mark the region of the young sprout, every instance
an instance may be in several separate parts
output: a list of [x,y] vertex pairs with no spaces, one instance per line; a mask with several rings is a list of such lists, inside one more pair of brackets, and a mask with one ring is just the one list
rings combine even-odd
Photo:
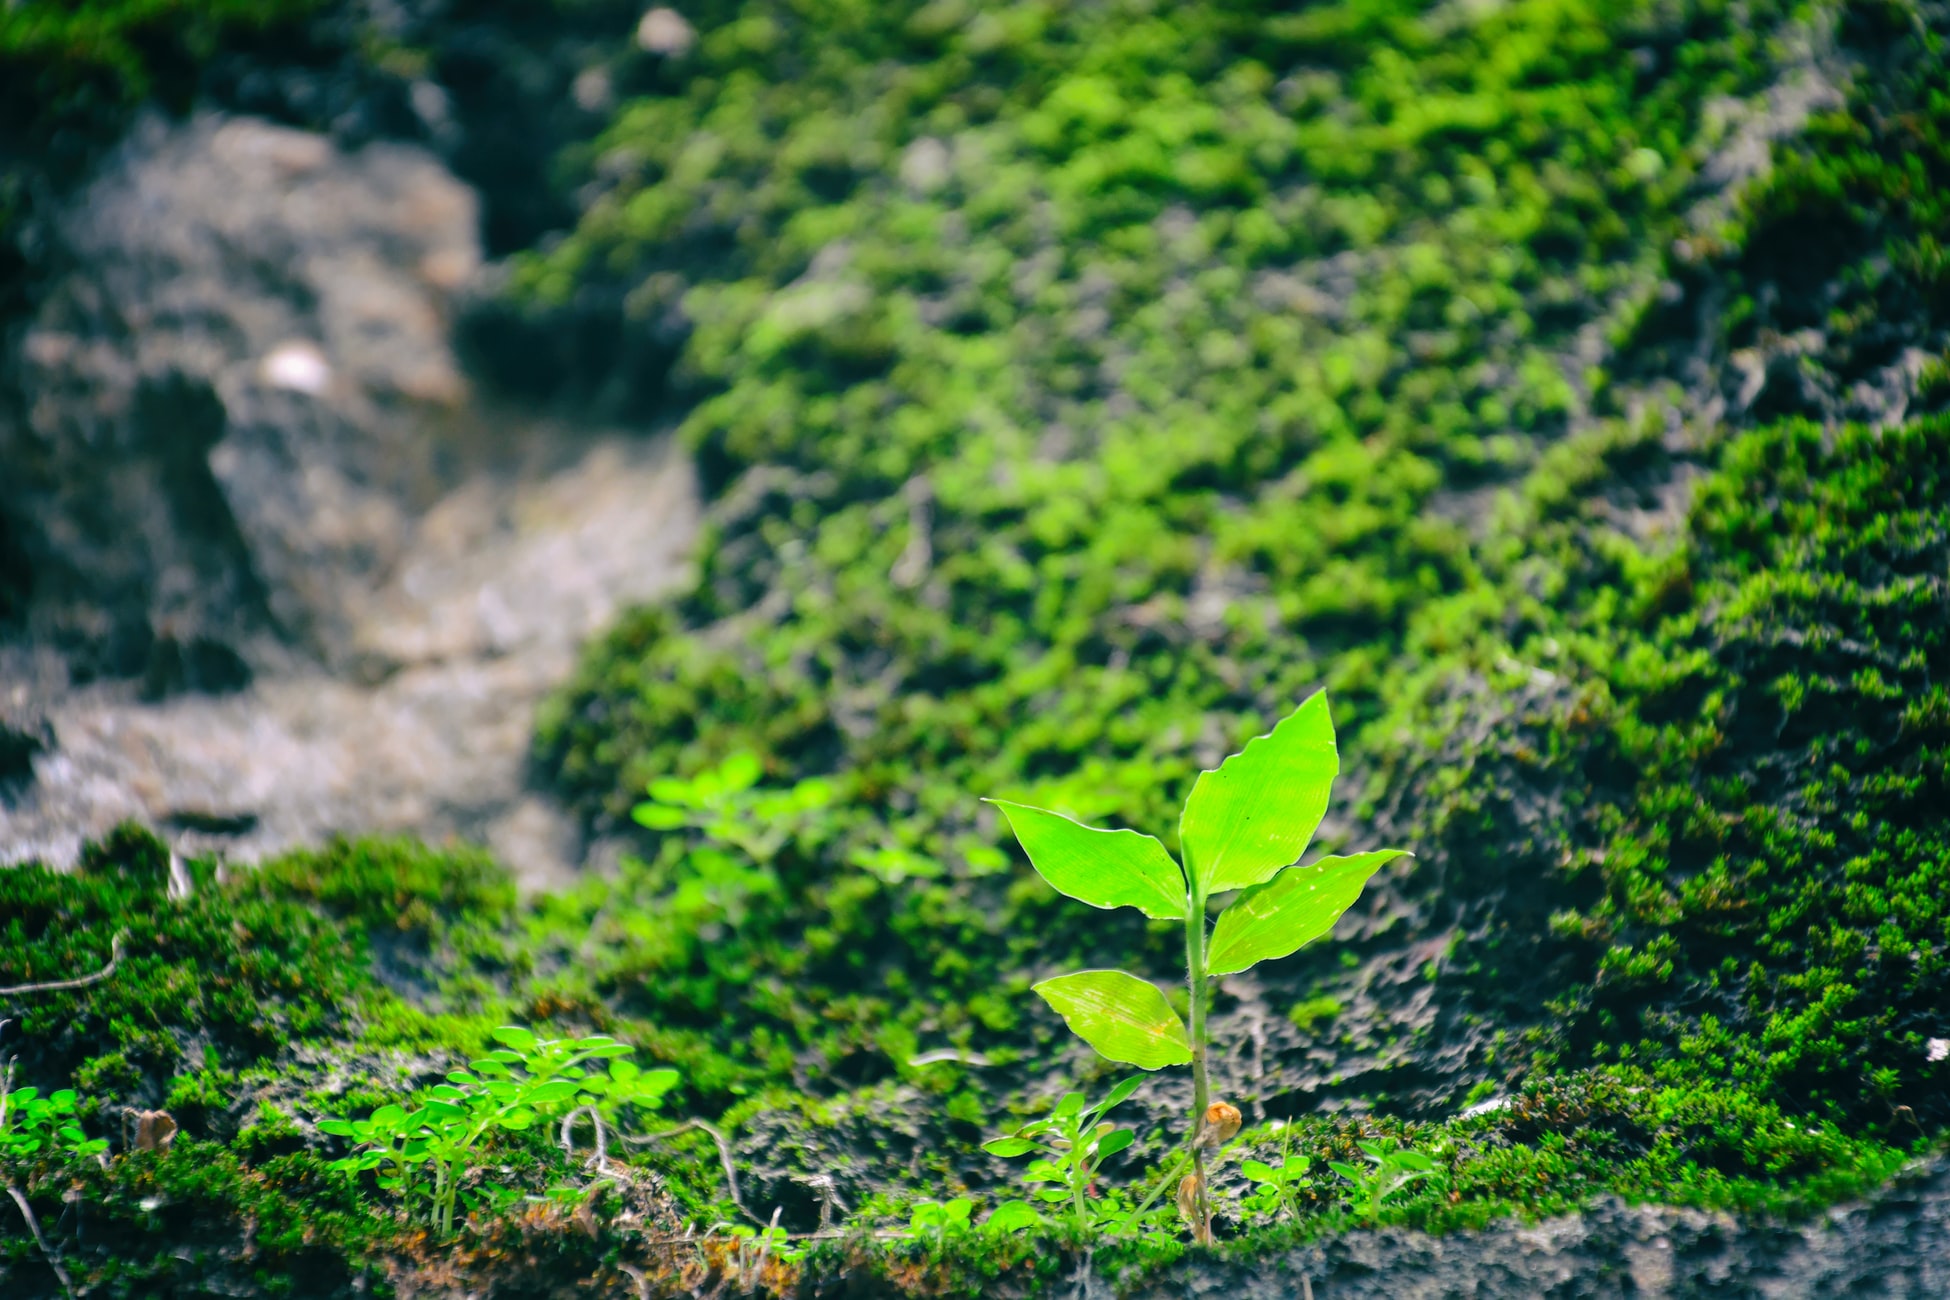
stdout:
[[1436,1164],[1428,1154],[1409,1148],[1400,1148],[1391,1140],[1359,1140],[1358,1145],[1368,1163],[1368,1167],[1336,1161],[1329,1166],[1344,1178],[1355,1184],[1357,1199],[1365,1202],[1370,1226],[1378,1224],[1384,1200],[1418,1181],[1436,1174]]
[[[1078,1035],[1105,1057],[1149,1070],[1188,1063],[1193,1069],[1194,1101],[1187,1143],[1194,1164],[1194,1239],[1209,1243],[1211,1215],[1204,1163],[1211,1099],[1207,1065],[1209,989],[1212,977],[1246,971],[1262,961],[1282,958],[1328,933],[1379,868],[1408,854],[1393,848],[1325,858],[1297,867],[1323,817],[1338,769],[1338,753],[1325,692],[1317,692],[1272,730],[1197,779],[1180,817],[1180,862],[1157,839],[1129,830],[1094,829],[1051,811],[1001,800],[997,803],[1037,872],[1057,891],[1097,908],[1135,907],[1151,918],[1180,922],[1184,926],[1189,1016],[1182,1021],[1156,984],[1119,970],[1089,970],[1046,979],[1034,987]],[[1215,924],[1207,926],[1209,903],[1220,895],[1233,895]]]

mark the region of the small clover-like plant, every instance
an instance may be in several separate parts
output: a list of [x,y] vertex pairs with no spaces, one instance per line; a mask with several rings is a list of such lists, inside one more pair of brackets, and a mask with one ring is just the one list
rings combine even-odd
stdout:
[[[1210,1241],[1210,1208],[1204,1169],[1204,1118],[1211,1100],[1207,1068],[1207,1014],[1210,979],[1284,957],[1328,933],[1378,869],[1407,853],[1393,848],[1325,858],[1297,867],[1323,817],[1338,769],[1338,753],[1325,692],[1317,692],[1277,726],[1196,780],[1178,823],[1182,865],[1156,839],[1134,831],[1097,829],[1040,808],[995,799],[1037,872],[1060,893],[1098,908],[1136,907],[1147,916],[1184,925],[1189,1016],[1181,1020],[1156,984],[1119,970],[1090,970],[1053,977],[1033,986],[1078,1036],[1104,1056],[1148,1070],[1189,1063],[1194,1077],[1192,1123],[1186,1140],[1196,1166],[1194,1234],[1200,1242]],[[1214,925],[1206,923],[1210,899],[1236,893]]]
[[1313,1186],[1310,1160],[1291,1153],[1292,1126],[1283,1128],[1283,1137],[1277,1165],[1250,1158],[1240,1161],[1240,1171],[1254,1186],[1240,1201],[1243,1209],[1268,1219],[1291,1218],[1296,1215],[1300,1192]]
[[[627,1105],[649,1113],[677,1079],[674,1070],[645,1071],[625,1059],[634,1049],[611,1038],[543,1039],[523,1027],[509,1026],[494,1031],[500,1047],[448,1075],[448,1082],[423,1091],[407,1104],[382,1105],[363,1120],[319,1120],[318,1131],[352,1139],[359,1149],[331,1167],[354,1172],[377,1171],[380,1187],[401,1197],[411,1214],[415,1201],[426,1200],[430,1224],[443,1235],[452,1233],[456,1207],[464,1197],[470,1205],[493,1208],[511,1203],[519,1194],[493,1185],[468,1190],[463,1185],[481,1145],[497,1131],[520,1131],[585,1107],[612,1114]],[[607,1060],[607,1070],[592,1067]]]
[[1378,1224],[1384,1201],[1416,1182],[1434,1176],[1437,1166],[1430,1155],[1414,1149],[1400,1147],[1391,1139],[1357,1141],[1357,1145],[1365,1157],[1366,1165],[1337,1161],[1329,1163],[1332,1170],[1355,1185],[1356,1202],[1363,1207],[1371,1225]]
[[667,832],[682,829],[698,830],[709,840],[735,848],[758,865],[770,864],[793,839],[816,832],[835,794],[831,782],[811,777],[782,790],[758,788],[763,766],[755,754],[740,751],[691,779],[664,777],[648,782],[648,799],[634,806],[632,817],[646,828]]
[[968,1198],[956,1198],[943,1202],[923,1202],[916,1205],[911,1213],[908,1231],[912,1237],[938,1245],[971,1230],[974,1202]]
[[46,1154],[98,1156],[107,1151],[106,1139],[89,1139],[80,1125],[77,1094],[71,1089],[58,1090],[43,1097],[35,1086],[10,1087],[0,1078],[0,1163],[13,1166]]
[[1082,1092],[1066,1093],[1048,1115],[1019,1127],[1013,1134],[983,1143],[986,1152],[1005,1158],[1035,1155],[1024,1174],[1025,1183],[1051,1185],[1040,1187],[1032,1196],[1070,1219],[1080,1230],[1121,1216],[1121,1206],[1098,1204],[1093,1196],[1095,1182],[1105,1160],[1130,1146],[1135,1136],[1132,1130],[1115,1126],[1103,1116],[1133,1095],[1142,1082],[1142,1076],[1133,1076],[1114,1086],[1102,1101],[1090,1106]]

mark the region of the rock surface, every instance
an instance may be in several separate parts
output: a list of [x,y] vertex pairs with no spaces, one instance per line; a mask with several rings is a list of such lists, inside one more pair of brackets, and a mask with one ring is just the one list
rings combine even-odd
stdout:
[[[1630,1205],[1609,1198],[1582,1215],[1441,1237],[1400,1230],[1350,1234],[1251,1264],[1197,1262],[1185,1264],[1122,1294],[1134,1300],[1224,1295],[1232,1300],[1286,1300],[1311,1294],[1314,1300],[1482,1300],[1533,1296],[1563,1300],[1689,1300],[1693,1297],[1787,1300],[1844,1295],[1909,1299],[1950,1294],[1950,1175],[1939,1165],[1859,1205],[1839,1207],[1809,1225],[1742,1224],[1724,1215]],[[1102,1294],[1101,1282],[1081,1281],[1078,1290]]]
[[16,423],[0,425],[0,459],[14,467],[0,500],[32,575],[17,636],[1,647],[6,735],[0,750],[0,860],[71,860],[83,840],[128,817],[177,830],[183,847],[253,856],[336,832],[403,831],[484,839],[531,881],[558,878],[583,856],[576,827],[525,779],[533,704],[571,669],[578,644],[628,602],[659,594],[679,578],[698,512],[688,462],[659,440],[565,427],[499,410],[474,394],[449,340],[454,304],[481,264],[474,196],[423,150],[387,144],[344,153],[323,137],[249,120],[205,117],[175,128],[149,122],[78,201],[63,229],[72,269],[52,287],[18,350]]

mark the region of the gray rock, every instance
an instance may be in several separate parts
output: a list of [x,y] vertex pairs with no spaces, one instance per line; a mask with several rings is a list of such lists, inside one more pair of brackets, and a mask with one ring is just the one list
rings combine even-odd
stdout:
[[1586,1212],[1529,1225],[1507,1223],[1442,1237],[1395,1229],[1347,1234],[1252,1263],[1191,1259],[1139,1284],[1117,1289],[1128,1300],[1225,1295],[1233,1300],[1281,1300],[1310,1295],[1316,1300],[1506,1300],[1545,1296],[1559,1300],[1693,1300],[1804,1300],[1841,1295],[1909,1300],[1950,1295],[1950,1174],[1940,1162],[1885,1189],[1868,1202],[1836,1209],[1805,1225],[1745,1221],[1691,1210],[1636,1206],[1608,1197]]
[[457,835],[488,843],[531,884],[560,882],[585,854],[578,826],[525,775],[534,705],[572,670],[579,645],[629,603],[661,594],[681,579],[698,512],[691,465],[663,439],[563,426],[503,408],[472,390],[451,347],[450,312],[480,264],[474,195],[424,151],[388,144],[345,153],[324,138],[254,121],[205,117],[177,127],[145,123],[61,223],[70,271],[55,279],[23,339],[11,376],[24,419],[0,428],[0,509],[30,563],[30,591],[13,636],[1,641],[0,860],[72,861],[83,841],[130,817],[170,833],[179,848],[250,858],[343,831]]
[[358,615],[356,578],[377,579],[403,554],[414,512],[435,496],[442,421],[469,395],[448,341],[448,304],[479,264],[475,196],[422,150],[384,144],[343,155],[326,138],[253,121],[206,117],[176,129],[152,119],[136,132],[58,226],[69,271],[52,286],[22,342],[16,379],[25,419],[0,433],[0,459],[25,468],[1,504],[24,536],[34,580],[26,621],[37,634],[65,645],[83,676],[148,674],[151,693],[241,686],[267,632],[329,662],[343,662]]

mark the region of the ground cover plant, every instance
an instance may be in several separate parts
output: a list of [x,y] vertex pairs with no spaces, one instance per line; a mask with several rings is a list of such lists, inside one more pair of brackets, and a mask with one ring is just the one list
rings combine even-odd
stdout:
[[[520,1131],[561,1121],[566,1134],[578,1114],[589,1116],[597,1131],[598,1152],[604,1151],[603,1116],[629,1106],[643,1115],[654,1112],[663,1095],[676,1081],[675,1070],[644,1071],[629,1058],[631,1047],[605,1036],[548,1040],[520,1026],[501,1026],[491,1036],[500,1045],[406,1103],[387,1103],[362,1120],[321,1119],[316,1126],[320,1133],[353,1139],[359,1148],[330,1167],[348,1171],[380,1170],[379,1185],[409,1203],[425,1198],[432,1223],[443,1236],[454,1233],[456,1205],[508,1205],[520,1194],[515,1189],[496,1185],[468,1186],[468,1173],[484,1158],[477,1149],[497,1131]],[[549,1195],[572,1202],[587,1194],[588,1189],[558,1184]],[[608,1060],[607,1072],[593,1072],[588,1064]]]

